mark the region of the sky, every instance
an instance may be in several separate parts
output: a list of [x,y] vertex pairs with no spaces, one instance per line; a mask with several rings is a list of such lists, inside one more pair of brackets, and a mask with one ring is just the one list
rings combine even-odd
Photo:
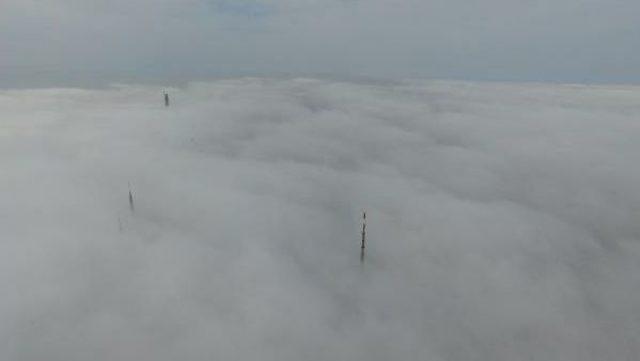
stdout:
[[[349,82],[331,80],[243,78],[194,83],[170,89],[171,107],[164,107],[161,86],[122,85],[100,89],[0,90],[0,360],[98,361],[117,360],[329,360],[634,361],[640,359],[640,175],[638,166],[640,87],[419,81]],[[367,210],[367,246],[364,262],[360,261],[361,211]],[[129,190],[135,203],[130,210]]]
[[640,48],[636,47],[640,32],[640,3],[633,0],[265,0],[4,0],[0,4],[0,87],[83,86],[93,87],[117,83],[178,84],[192,81],[243,76],[320,76],[347,79],[408,79],[413,78],[577,83],[640,83]]

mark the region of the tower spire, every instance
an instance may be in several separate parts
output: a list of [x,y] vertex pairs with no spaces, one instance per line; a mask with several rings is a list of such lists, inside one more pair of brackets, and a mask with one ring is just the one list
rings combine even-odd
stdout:
[[366,241],[366,211],[363,211],[362,229],[361,234],[361,252],[360,257],[361,263],[364,262],[365,251]]

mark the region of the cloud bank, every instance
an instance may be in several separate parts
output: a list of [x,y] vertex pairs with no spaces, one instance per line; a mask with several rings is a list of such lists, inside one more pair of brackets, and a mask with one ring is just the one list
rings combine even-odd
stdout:
[[[275,360],[637,360],[640,353],[640,223],[640,173],[636,164],[640,91],[637,87],[598,87],[437,82],[353,83],[304,79],[279,80],[247,78],[189,85],[171,90],[172,106],[164,109],[160,87],[118,86],[103,90],[62,89],[1,91],[0,264],[0,358],[8,360],[173,360],[250,359]],[[360,213],[368,210],[368,248],[364,265],[359,260]],[[129,186],[135,197],[135,214],[130,213],[127,197]]]

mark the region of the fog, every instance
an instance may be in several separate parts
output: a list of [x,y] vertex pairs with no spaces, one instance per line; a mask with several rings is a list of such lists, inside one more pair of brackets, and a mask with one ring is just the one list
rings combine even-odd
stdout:
[[[640,351],[640,174],[638,166],[640,87],[444,82],[343,82],[330,80],[242,78],[170,88],[171,106],[164,108],[161,87],[117,85],[101,90],[63,89],[0,91],[0,308],[0,359],[5,360],[487,360],[638,360]],[[364,262],[360,262],[361,211],[367,210],[367,246]],[[129,209],[128,190],[134,197],[135,211]]]

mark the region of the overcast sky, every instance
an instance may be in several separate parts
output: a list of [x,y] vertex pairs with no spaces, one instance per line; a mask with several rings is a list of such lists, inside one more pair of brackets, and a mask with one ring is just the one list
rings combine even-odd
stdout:
[[184,81],[244,75],[329,75],[341,77],[407,78],[453,78],[457,79],[574,82],[640,82],[640,48],[636,47],[640,34],[640,2],[631,0],[298,0],[2,0],[0,7],[0,87],[67,85],[90,86],[115,82],[175,83]]

